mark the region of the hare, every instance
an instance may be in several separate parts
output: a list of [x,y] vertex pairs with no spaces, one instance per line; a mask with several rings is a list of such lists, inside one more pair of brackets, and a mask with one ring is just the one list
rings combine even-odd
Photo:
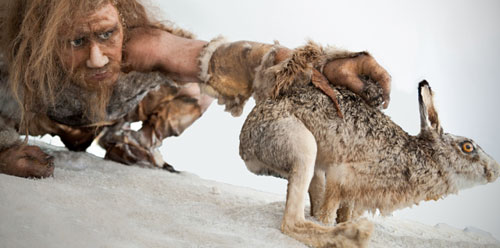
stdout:
[[[258,102],[247,118],[240,135],[240,155],[251,172],[260,175],[271,175],[288,179],[288,185],[285,211],[281,227],[284,233],[313,247],[362,247],[366,245],[372,230],[371,223],[364,219],[354,222],[350,221],[362,215],[364,211],[379,211],[384,215],[398,209],[413,205],[423,200],[436,200],[464,188],[495,181],[500,174],[500,165],[488,155],[473,140],[443,132],[433,101],[433,93],[426,80],[419,83],[419,94],[421,133],[412,137],[377,108],[364,101],[357,95],[341,87],[335,88],[343,119],[338,116],[330,98],[311,85],[296,86],[274,99],[268,99]],[[311,214],[325,224],[340,223],[335,226],[323,226],[305,220],[304,211],[307,191],[310,197]],[[365,93],[377,105],[376,85],[368,81]]]

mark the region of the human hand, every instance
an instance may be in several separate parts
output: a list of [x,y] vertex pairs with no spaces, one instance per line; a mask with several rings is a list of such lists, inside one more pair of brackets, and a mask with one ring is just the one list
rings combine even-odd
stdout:
[[22,177],[27,177],[42,178],[52,176],[54,170],[53,157],[46,154],[37,146],[29,146],[21,145],[19,146],[14,146],[4,151],[0,152],[0,172],[10,175]]
[[336,85],[344,86],[359,95],[363,92],[365,85],[361,78],[362,77],[368,77],[379,84],[383,91],[383,98],[384,102],[383,107],[385,110],[388,106],[390,101],[391,78],[387,71],[377,63],[373,57],[367,53],[360,53],[358,56],[350,58],[335,59],[325,65],[323,72],[330,82]]

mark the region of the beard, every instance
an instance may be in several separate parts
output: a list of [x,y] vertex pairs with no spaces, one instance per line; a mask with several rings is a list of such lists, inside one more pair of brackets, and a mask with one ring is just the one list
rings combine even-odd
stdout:
[[82,97],[81,99],[84,110],[83,114],[92,122],[96,123],[108,120],[107,119],[107,106],[109,102],[119,75],[121,70],[120,63],[111,60],[105,67],[96,69],[91,69],[84,67],[77,68],[70,76],[70,83],[78,86],[86,92],[82,92]]

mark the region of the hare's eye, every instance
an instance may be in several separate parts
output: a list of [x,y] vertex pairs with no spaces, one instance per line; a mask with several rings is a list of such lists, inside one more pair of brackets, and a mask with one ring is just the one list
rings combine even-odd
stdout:
[[462,144],[462,151],[466,153],[470,153],[474,151],[474,147],[472,143],[467,141],[463,143]]

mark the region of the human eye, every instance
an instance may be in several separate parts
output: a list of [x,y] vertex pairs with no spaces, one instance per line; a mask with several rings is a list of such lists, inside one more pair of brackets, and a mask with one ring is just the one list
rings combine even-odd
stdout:
[[102,40],[107,40],[111,37],[114,32],[114,28],[113,30],[111,30],[101,33],[97,35],[99,39],[100,38]]
[[81,47],[84,43],[84,38],[82,37],[83,38],[78,38],[70,41],[70,44],[74,47]]

